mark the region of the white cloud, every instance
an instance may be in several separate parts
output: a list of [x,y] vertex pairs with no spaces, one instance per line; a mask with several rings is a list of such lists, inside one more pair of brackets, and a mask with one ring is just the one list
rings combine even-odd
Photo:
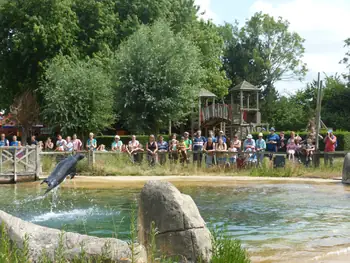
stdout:
[[218,17],[216,13],[212,11],[211,6],[211,0],[195,0],[195,5],[199,6],[200,7],[199,11],[200,17],[204,19],[205,20],[213,20],[213,22],[217,23],[218,21]]
[[[302,37],[306,39],[305,46],[306,50],[304,60],[308,65],[310,71],[305,81],[310,81],[316,77],[318,72],[324,72],[330,75],[339,72],[345,71],[344,66],[338,63],[345,54],[344,44],[344,40],[350,36],[350,0],[290,0],[283,3],[276,4],[271,0],[258,0],[251,6],[250,10],[251,14],[260,11],[267,13],[276,17],[280,16],[289,21],[291,30],[298,32]],[[279,90],[283,87],[295,87],[300,88],[300,84],[292,84],[280,83]]]

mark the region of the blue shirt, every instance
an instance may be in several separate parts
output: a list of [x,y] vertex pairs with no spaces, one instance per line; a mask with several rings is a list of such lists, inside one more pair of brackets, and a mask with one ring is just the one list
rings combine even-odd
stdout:
[[266,148],[266,143],[264,139],[257,139],[256,142],[256,148],[263,149],[260,151],[264,151]]
[[[277,147],[278,149],[277,145],[280,139],[279,135],[275,133],[273,134],[269,134],[267,137],[267,142],[266,140],[267,144],[267,151],[273,152],[277,152]],[[276,142],[276,144],[267,143],[270,142],[268,141],[272,141]]]
[[4,147],[8,145],[8,140],[6,139],[2,141],[1,139],[0,143],[0,147]]
[[204,145],[206,141],[206,139],[202,136],[200,137],[195,137],[193,140],[193,151],[202,151]]
[[[227,139],[226,140],[226,136],[223,136],[221,137],[224,143],[226,143]],[[217,137],[215,142],[217,142],[218,144],[220,137],[219,135],[218,137]],[[214,140],[213,141],[214,143]]]
[[168,149],[169,147],[167,142],[165,141],[161,142],[158,142],[158,150],[161,151],[168,151]]
[[[244,151],[248,150],[247,146],[253,146],[255,148],[255,141],[252,139],[248,140],[250,139],[246,139],[244,142],[243,147]],[[255,149],[250,148],[248,149],[253,150]]]
[[19,146],[19,142],[17,141],[12,141],[10,144],[10,146]]

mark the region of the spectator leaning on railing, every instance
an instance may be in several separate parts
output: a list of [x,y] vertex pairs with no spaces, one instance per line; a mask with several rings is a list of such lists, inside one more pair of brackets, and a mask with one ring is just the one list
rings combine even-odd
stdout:
[[4,147],[9,146],[9,141],[6,139],[5,134],[1,134],[0,139],[0,147]]
[[86,145],[86,149],[92,151],[97,149],[97,141],[94,137],[94,134],[92,133],[89,134],[89,139],[87,141]]
[[194,139],[193,140],[193,161],[194,165],[196,162],[199,168],[200,167],[202,163],[203,153],[203,147],[206,141],[205,137],[201,136],[201,132],[202,131],[198,130]]
[[111,145],[111,150],[114,152],[122,152],[123,143],[120,139],[120,136],[116,135],[114,138],[114,140]]
[[334,157],[331,153],[335,152],[337,140],[337,137],[333,134],[333,130],[329,129],[331,130],[328,130],[327,135],[324,139],[325,147],[324,161],[325,165],[328,165],[328,161],[330,164],[330,166],[333,166],[333,161]]
[[266,143],[264,139],[263,138],[263,133],[259,133],[258,138],[255,143],[256,147],[256,152],[258,165],[261,166],[263,162],[265,150],[266,150]]

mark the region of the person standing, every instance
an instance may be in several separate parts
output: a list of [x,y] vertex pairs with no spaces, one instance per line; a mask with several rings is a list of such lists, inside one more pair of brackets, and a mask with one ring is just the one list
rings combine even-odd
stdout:
[[0,147],[8,147],[9,145],[9,141],[6,139],[5,134],[1,134],[0,139]]
[[128,152],[131,157],[133,163],[141,163],[141,159],[142,160],[139,155],[139,152],[142,152],[143,150],[141,145],[137,139],[136,141],[136,136],[134,135],[132,135],[132,137],[131,141],[129,141],[127,149]]
[[148,159],[149,164],[150,166],[154,166],[156,162],[157,158],[158,145],[155,139],[155,136],[150,134],[148,143],[146,144],[146,148]]
[[89,140],[88,138],[86,146],[87,150],[93,151],[97,149],[97,141],[94,137],[94,134],[92,133],[89,134]]
[[66,139],[65,141],[62,137],[62,135],[58,134],[57,136],[56,147],[56,151],[64,151],[65,147],[66,143],[67,145]]
[[30,145],[33,146],[33,145],[36,146],[38,145],[38,141],[36,140],[36,136],[35,135],[31,136],[31,138]]
[[12,146],[20,147],[21,145],[21,141],[20,143],[17,139],[17,136],[13,136],[12,140],[10,144],[10,146],[11,146],[14,147]]
[[159,137],[158,146],[158,160],[160,165],[164,165],[166,162],[166,155],[168,151],[169,146],[167,142],[163,140],[165,139],[164,138],[161,134]]
[[73,150],[74,146],[70,136],[69,135],[66,139],[66,143],[64,147],[65,151],[69,152],[73,152]]
[[206,167],[209,168],[214,164],[214,160],[215,150],[215,143],[213,141],[213,137],[209,135],[208,140],[204,145],[204,151],[206,154],[205,160],[206,164]]
[[258,166],[262,166],[264,157],[264,155],[266,148],[266,143],[264,139],[263,138],[263,133],[259,133],[258,138],[256,141],[256,146],[257,158]]
[[324,153],[325,151],[324,158],[324,163],[327,167],[329,161],[331,167],[333,166],[333,162],[334,158],[333,153],[334,153],[336,148],[337,138],[333,133],[333,130],[329,129],[327,133],[327,135],[324,139],[325,147]]
[[45,143],[44,149],[47,151],[52,151],[54,147],[54,145],[50,137],[48,137]]
[[73,149],[75,152],[80,151],[82,150],[83,146],[83,145],[80,139],[78,139],[76,134],[73,134],[73,139],[72,141],[73,145]]
[[120,136],[118,135],[117,134],[114,138],[114,140],[112,144],[111,145],[111,150],[114,152],[120,152],[118,153],[122,152],[123,143],[120,139]]
[[187,153],[190,151],[192,151],[192,141],[189,137],[189,132],[185,132],[184,135],[184,141],[186,148]]
[[201,167],[203,155],[203,147],[206,141],[206,140],[202,135],[201,137],[201,132],[202,131],[198,130],[195,137],[193,141],[193,164],[197,163],[197,167]]
[[279,135],[275,133],[275,128],[272,127],[270,130],[270,134],[267,137],[267,151],[270,152],[269,157],[271,161],[273,157],[273,154],[277,152],[278,150],[278,144],[280,140],[280,139]]

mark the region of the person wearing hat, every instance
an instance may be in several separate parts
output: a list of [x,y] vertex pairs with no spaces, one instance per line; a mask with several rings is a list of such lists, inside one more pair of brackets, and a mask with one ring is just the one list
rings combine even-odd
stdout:
[[228,143],[227,142],[226,136],[225,136],[223,131],[221,131],[220,130],[219,135],[216,139],[217,144],[219,141],[219,139],[222,139],[224,143]]
[[254,152],[255,150],[256,144],[255,146],[255,141],[253,140],[253,136],[250,134],[248,134],[247,139],[244,141],[243,146],[244,152]]
[[280,140],[280,139],[279,135],[275,133],[275,128],[272,127],[270,130],[270,134],[267,137],[267,143],[266,141],[267,147],[267,151],[271,153],[270,156],[270,160],[272,160],[273,154],[274,152],[275,154],[278,150],[278,144]]
[[324,139],[325,147],[324,153],[325,152],[324,159],[324,163],[327,167],[329,161],[331,168],[333,165],[333,157],[332,153],[335,152],[337,141],[337,137],[333,134],[333,130],[331,129],[327,131],[327,135]]
[[87,150],[96,150],[97,146],[97,141],[94,137],[94,134],[91,132],[89,135],[89,140],[88,138],[86,146]]
[[120,152],[122,151],[123,143],[120,139],[120,136],[118,135],[117,134],[114,138],[114,140],[111,145],[111,150],[114,152]]
[[256,141],[256,147],[257,157],[258,165],[261,166],[263,162],[264,154],[264,153],[266,149],[266,143],[264,139],[263,138],[263,133],[259,133],[258,138]]

